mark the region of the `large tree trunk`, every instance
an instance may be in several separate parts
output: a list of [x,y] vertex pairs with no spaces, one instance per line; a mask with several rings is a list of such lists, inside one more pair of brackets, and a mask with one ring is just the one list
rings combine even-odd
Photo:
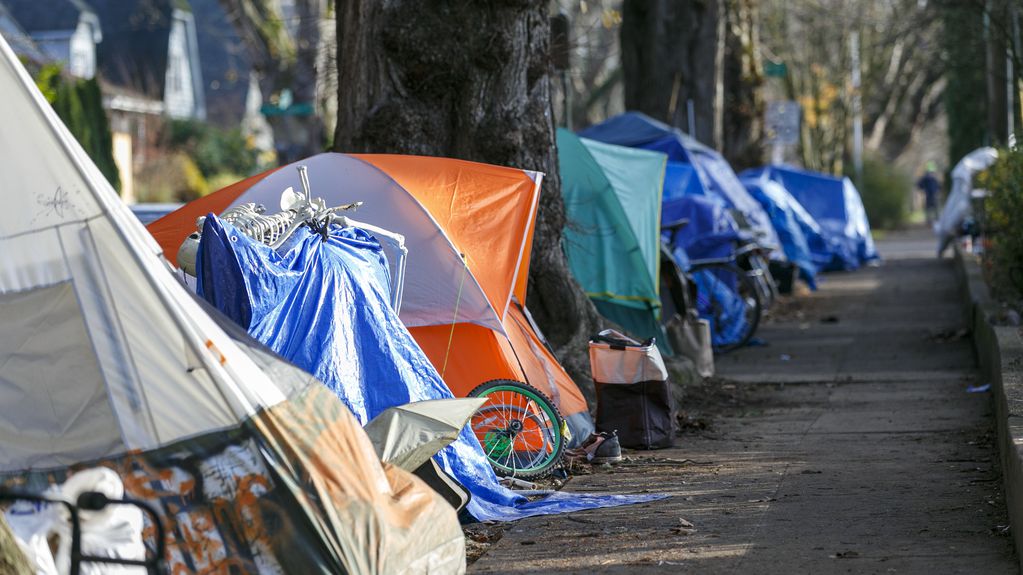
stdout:
[[726,0],[726,20],[725,51],[723,71],[724,97],[722,147],[723,154],[737,171],[763,164],[763,100],[761,92],[764,82],[760,52],[759,28],[757,0]]
[[[654,118],[681,128],[705,144],[719,149],[722,140],[723,70],[725,23],[724,0],[625,0],[623,6],[622,37],[622,58],[625,86],[625,104],[627,109],[641,111]],[[693,106],[694,125],[689,125],[689,103]]]
[[590,334],[602,323],[593,306],[570,274],[560,245],[565,218],[558,175],[550,87],[548,2],[541,0],[511,0],[504,2],[467,2],[455,0],[337,0],[338,56],[338,117],[334,146],[337,151],[421,154],[452,157],[540,171],[546,173],[534,240],[529,280],[528,305],[570,374],[580,383],[588,381],[586,343]]

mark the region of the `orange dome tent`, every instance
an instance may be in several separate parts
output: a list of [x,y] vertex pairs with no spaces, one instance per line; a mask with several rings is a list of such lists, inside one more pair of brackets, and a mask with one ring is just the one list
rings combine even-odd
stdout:
[[[306,166],[313,195],[324,199],[329,206],[364,201],[354,216],[357,220],[403,234],[409,252],[400,317],[455,394],[463,397],[482,383],[498,378],[526,381],[552,398],[566,419],[576,439],[584,438],[594,429],[582,394],[542,341],[524,307],[532,238],[542,175],[534,172],[451,159],[392,155],[354,155],[326,153],[293,164]],[[281,192],[289,187],[301,189],[298,171],[288,166],[254,176],[186,205],[147,226],[168,257],[174,264],[179,246],[194,229],[197,217],[244,203],[258,203],[275,212]]]

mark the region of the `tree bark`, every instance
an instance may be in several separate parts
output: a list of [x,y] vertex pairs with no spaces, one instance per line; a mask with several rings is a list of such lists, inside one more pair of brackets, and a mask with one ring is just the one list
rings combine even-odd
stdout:
[[580,383],[589,381],[586,341],[602,323],[594,307],[570,274],[560,243],[565,220],[557,167],[550,82],[548,2],[541,0],[520,0],[465,2],[454,0],[339,0],[337,4],[338,120],[333,146],[337,151],[417,154],[452,157],[545,172],[530,266],[528,306],[570,374]]
[[764,109],[762,91],[764,80],[760,51],[759,29],[757,0],[726,0],[726,24],[724,66],[724,98],[722,144],[723,155],[737,171],[763,164],[763,117]]
[[[723,72],[725,25],[724,0],[624,0],[621,36],[626,108],[638,111],[682,129],[706,145],[719,149],[722,140]],[[692,102],[695,124],[689,125],[688,105]]]

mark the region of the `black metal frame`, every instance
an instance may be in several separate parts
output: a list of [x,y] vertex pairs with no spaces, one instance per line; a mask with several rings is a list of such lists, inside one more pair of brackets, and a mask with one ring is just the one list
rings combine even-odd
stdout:
[[[71,562],[70,575],[80,575],[82,562],[144,567],[150,575],[163,575],[167,572],[164,563],[165,551],[165,530],[158,513],[150,504],[140,500],[128,498],[112,499],[99,492],[90,491],[81,493],[74,504],[59,498],[51,498],[30,492],[0,488],[0,502],[29,501],[40,503],[63,505],[70,512],[72,535],[70,556]],[[109,505],[128,505],[137,507],[149,515],[156,529],[156,538],[155,551],[152,557],[142,560],[101,557],[83,554],[81,550],[81,536],[80,511],[100,511]]]

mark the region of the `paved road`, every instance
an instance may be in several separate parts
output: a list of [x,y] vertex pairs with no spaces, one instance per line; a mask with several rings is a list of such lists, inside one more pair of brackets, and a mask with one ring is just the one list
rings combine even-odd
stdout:
[[[1000,531],[1007,524],[995,449],[989,394],[966,393],[967,385],[979,383],[968,339],[964,339],[951,264],[933,259],[930,237],[920,232],[893,236],[878,246],[888,259],[884,267],[826,277],[820,292],[784,307],[760,334],[770,345],[746,349],[719,360],[719,371],[726,381],[716,383],[710,429],[684,434],[675,450],[630,453],[631,463],[572,479],[569,491],[667,492],[674,497],[657,503],[518,522],[469,570],[476,573],[842,573],[1018,573],[1010,538]],[[680,522],[684,519],[696,528],[692,533]]]

